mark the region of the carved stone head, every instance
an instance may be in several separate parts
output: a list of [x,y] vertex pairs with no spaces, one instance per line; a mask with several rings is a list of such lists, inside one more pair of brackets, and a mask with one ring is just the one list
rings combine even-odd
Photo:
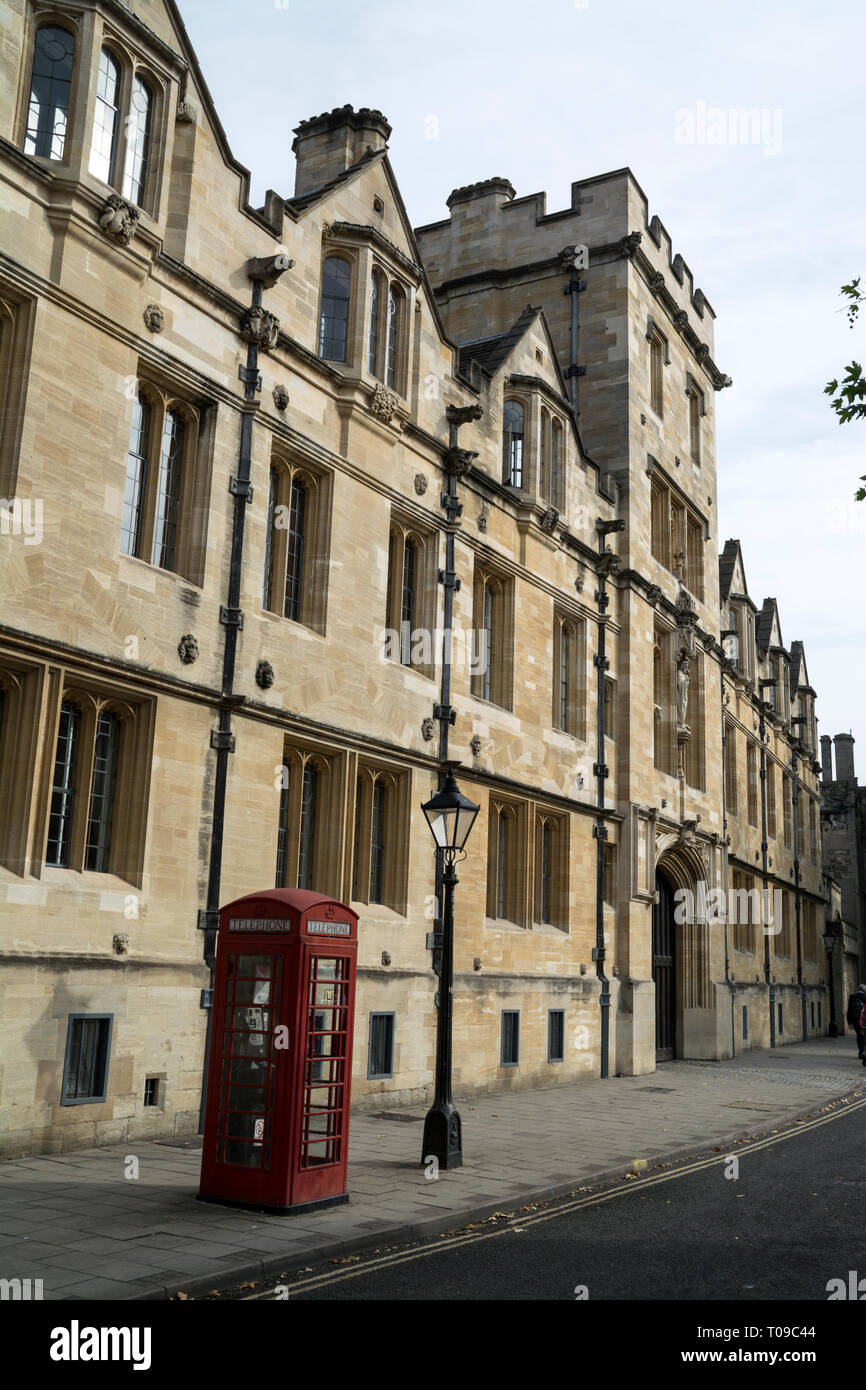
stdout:
[[263,659],[258,662],[255,674],[255,679],[258,686],[263,690],[269,689],[273,686],[275,678],[275,672],[273,667],[269,661]]
[[193,664],[196,660],[199,654],[199,649],[197,641],[193,634],[185,634],[181,638],[178,644],[178,654],[183,664]]

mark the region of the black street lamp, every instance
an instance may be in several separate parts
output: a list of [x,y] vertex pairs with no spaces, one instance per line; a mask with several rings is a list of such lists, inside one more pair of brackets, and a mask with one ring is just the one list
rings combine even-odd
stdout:
[[829,1036],[834,1037],[838,1035],[838,1027],[836,1021],[834,978],[834,949],[838,934],[835,924],[828,924],[822,935],[827,955],[830,997],[829,1001],[830,1009]]
[[452,768],[448,766],[444,786],[422,808],[437,847],[444,861],[443,884],[444,892],[441,967],[440,971],[435,1083],[434,1101],[425,1118],[422,1154],[422,1164],[434,1156],[440,1168],[455,1168],[462,1165],[462,1128],[460,1116],[453,1104],[451,1091],[453,994],[453,908],[454,888],[458,881],[454,866],[456,858],[462,852],[480,808],[460,792]]

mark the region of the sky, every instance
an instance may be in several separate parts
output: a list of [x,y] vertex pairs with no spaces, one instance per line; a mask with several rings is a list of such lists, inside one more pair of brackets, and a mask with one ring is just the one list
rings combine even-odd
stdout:
[[[435,5],[409,0],[178,0],[234,155],[252,171],[251,201],[261,204],[266,187],[288,196],[294,190],[293,127],[307,117],[347,103],[381,109],[393,127],[389,153],[414,226],[447,217],[445,201],[452,188],[496,175],[509,177],[519,196],[546,190],[548,213],[568,206],[571,181],[629,165],[715,311],[715,361],[735,384],[716,396],[720,540],[740,538],[751,599],[777,598],[784,642],[803,641],[809,677],[818,694],[819,733],[854,732],[860,781],[866,781],[866,611],[864,600],[866,505],[852,500],[860,475],[866,473],[866,421],[840,426],[822,387],[866,352],[866,322],[850,330],[838,290],[865,270],[866,184],[862,168],[866,9],[859,0],[775,3],[609,0],[439,0]],[[730,111],[759,111],[756,128],[742,131]]]

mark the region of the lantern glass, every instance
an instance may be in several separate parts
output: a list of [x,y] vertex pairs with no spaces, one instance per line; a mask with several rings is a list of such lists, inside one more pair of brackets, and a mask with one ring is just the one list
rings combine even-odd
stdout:
[[461,793],[452,772],[449,771],[444,787],[421,807],[438,848],[457,852],[463,849],[480,808]]

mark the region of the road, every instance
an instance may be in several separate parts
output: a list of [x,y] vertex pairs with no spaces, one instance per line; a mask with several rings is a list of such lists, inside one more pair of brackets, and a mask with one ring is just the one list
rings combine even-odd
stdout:
[[728,1152],[709,1150],[703,1157],[574,1194],[573,1198],[480,1223],[477,1227],[419,1244],[347,1259],[317,1270],[292,1271],[269,1288],[226,1292],[226,1298],[289,1298],[294,1301],[565,1300],[767,1300],[828,1302],[828,1281],[858,1271],[866,1298],[866,1231],[863,1199],[866,1182],[866,1098],[809,1121],[780,1128],[759,1139],[738,1143]]

